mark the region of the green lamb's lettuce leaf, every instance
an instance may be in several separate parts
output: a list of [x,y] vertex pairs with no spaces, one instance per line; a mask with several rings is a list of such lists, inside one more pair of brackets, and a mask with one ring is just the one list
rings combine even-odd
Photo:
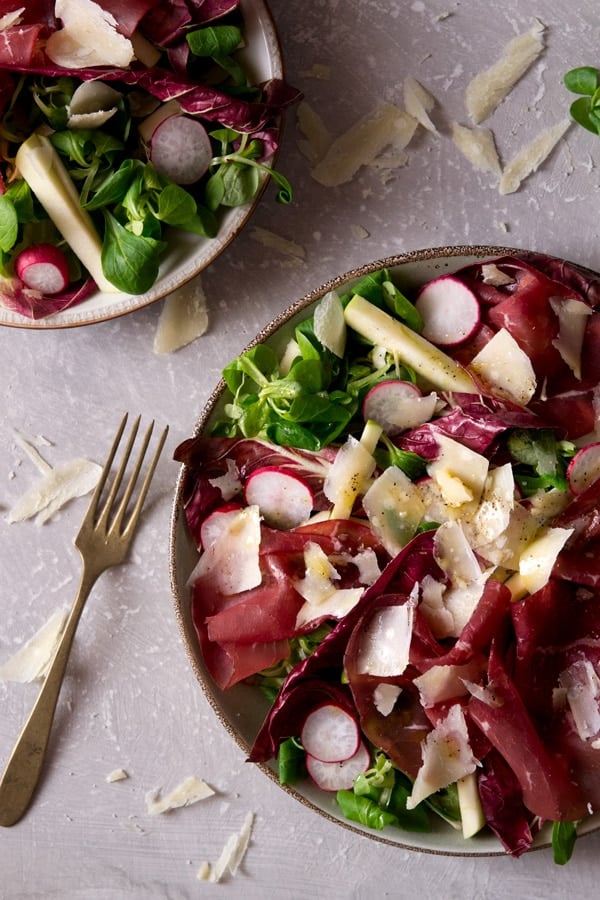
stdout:
[[287,374],[280,374],[278,355],[267,345],[258,345],[240,356],[224,369],[223,376],[232,396],[224,411],[230,422],[223,420],[217,425],[216,434],[230,434],[241,433],[247,437],[264,437],[279,443],[311,450],[317,450],[334,440],[347,426],[359,407],[357,398],[343,390],[333,390],[330,361],[326,354],[321,358],[310,341],[304,341],[300,352]]
[[15,206],[11,199],[5,195],[0,195],[0,249],[5,252],[9,251],[13,247],[17,240],[18,232],[18,218]]
[[411,781],[394,767],[392,762],[385,754],[377,752],[373,766],[355,778],[353,790],[341,790],[336,793],[336,799],[345,817],[371,828],[380,830],[389,825],[406,830],[424,832],[430,830],[430,820],[425,806],[420,804],[413,810],[406,809],[406,801],[412,790]]
[[105,226],[105,233],[102,249],[102,266],[107,278],[119,289],[132,294],[144,293],[153,285],[158,273],[158,257],[165,245],[153,238],[137,235],[128,230],[108,211],[104,210]]
[[583,66],[571,70],[564,75],[563,80],[565,87],[570,91],[581,96],[571,104],[569,112],[573,120],[584,128],[596,134],[600,134],[600,70],[590,66]]
[[290,738],[281,742],[278,753],[278,772],[279,780],[282,785],[292,785],[297,783],[306,776],[305,755],[304,749],[296,738]]
[[559,865],[565,865],[571,858],[577,837],[577,827],[579,822],[576,821],[572,822],[553,822],[552,837],[553,858],[555,863]]
[[538,491],[553,488],[560,490],[566,490],[568,486],[566,475],[567,464],[574,454],[576,448],[572,443],[559,440],[551,429],[515,429],[509,434],[507,445],[512,458],[517,464],[514,469],[515,478],[525,496],[530,496]]

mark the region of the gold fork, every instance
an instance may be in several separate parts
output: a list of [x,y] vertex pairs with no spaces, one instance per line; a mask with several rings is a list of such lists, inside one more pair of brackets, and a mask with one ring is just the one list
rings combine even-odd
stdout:
[[124,432],[128,416],[124,415],[79,532],[74,542],[82,558],[82,570],[79,588],[53,659],[32,710],[17,741],[0,782],[0,826],[11,826],[19,821],[28,808],[40,776],[47,748],[57,702],[75,632],[87,598],[97,578],[107,569],[123,562],[128,552],[153,475],[168,432],[166,427],[160,436],[157,449],[150,461],[136,500],[129,512],[129,507],[149,444],[154,424],[150,424],[126,485],[120,490],[139,427],[140,416],[134,422],[122,457],[105,499],[102,499],[117,450]]

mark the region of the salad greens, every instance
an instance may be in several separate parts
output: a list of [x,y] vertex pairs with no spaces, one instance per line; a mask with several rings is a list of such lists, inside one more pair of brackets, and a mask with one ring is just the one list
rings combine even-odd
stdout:
[[569,489],[566,474],[568,462],[572,459],[576,451],[575,445],[571,442],[559,440],[554,431],[547,429],[515,429],[509,433],[507,441],[508,450],[516,465],[514,469],[515,480],[527,498],[538,491],[553,488],[563,491]]
[[[278,444],[316,451],[330,444],[344,432],[360,432],[362,428],[358,415],[361,403],[370,387],[389,378],[415,382],[416,374],[391,354],[368,345],[358,337],[352,338],[342,360],[322,345],[315,333],[313,316],[296,325],[291,351],[292,359],[287,370],[275,351],[262,343],[242,354],[224,369],[223,376],[232,397],[225,410],[226,417],[215,426],[215,434],[230,436],[237,434],[260,437]],[[360,281],[354,289],[380,308],[393,308],[401,320],[422,325],[415,307],[391,282],[389,272],[385,269]],[[387,450],[402,468],[421,465],[414,455],[403,453],[387,441]],[[340,297],[343,305],[349,303],[350,295]]]
[[571,858],[577,837],[577,831],[578,821],[572,822],[557,822],[553,823],[552,836],[552,845],[554,862],[559,865],[565,865]]
[[410,831],[430,831],[430,823],[426,808],[420,804],[414,810],[407,810],[406,801],[410,795],[412,786],[410,780],[399,771],[385,754],[379,752],[375,754],[373,766],[356,778],[352,790],[338,790],[335,797],[344,815],[349,819],[374,829],[380,830],[388,825]]

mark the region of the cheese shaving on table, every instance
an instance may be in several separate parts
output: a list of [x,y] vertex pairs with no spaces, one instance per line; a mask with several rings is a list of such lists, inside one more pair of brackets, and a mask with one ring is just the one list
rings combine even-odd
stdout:
[[105,780],[109,783],[113,783],[125,780],[129,778],[128,774],[123,768],[119,768],[114,770],[107,775]]
[[433,133],[437,133],[437,129],[429,115],[435,105],[435,99],[420,83],[413,78],[407,77],[404,82],[404,102],[407,113],[419,122],[419,124],[427,130]]
[[390,145],[398,146],[400,140],[405,146],[410,141],[417,124],[415,119],[399,107],[389,103],[382,103],[375,112],[362,118],[334,140],[324,157],[312,170],[312,177],[321,184],[328,187],[333,187],[350,181],[362,166],[369,165]]
[[240,831],[231,835],[226,842],[218,860],[212,865],[206,861],[201,864],[197,873],[197,879],[214,883],[220,883],[226,875],[235,876],[246,854],[250,842],[254,817],[253,813],[248,812]]
[[274,250],[283,256],[288,258],[288,261],[299,266],[303,265],[306,255],[306,251],[303,246],[293,241],[286,239],[275,233],[259,227],[254,227],[250,233],[250,238],[268,249]]
[[13,523],[35,517],[35,524],[40,525],[47,521],[70,500],[83,496],[95,488],[102,470],[99,465],[83,458],[76,458],[49,470],[42,478],[33,483],[9,511],[6,521]]
[[27,683],[44,678],[53,658],[64,629],[68,613],[66,607],[56,610],[47,621],[13,656],[0,665],[0,681],[5,682]]
[[331,67],[326,64],[314,63],[311,68],[303,71],[300,74],[304,77],[314,78],[320,80],[328,80],[331,75]]
[[489,129],[481,128],[469,128],[458,123],[452,123],[452,139],[455,145],[474,168],[482,172],[489,172],[499,177],[502,173],[502,169],[495,144],[494,135]]
[[25,439],[22,435],[15,431],[14,434],[15,440],[17,444],[25,453],[42,474],[50,472],[52,468],[49,463],[46,462],[34,445]]
[[158,815],[179,808],[186,807],[215,795],[215,791],[201,778],[191,775],[164,797],[157,798],[158,791],[150,791],[145,795],[146,809],[150,815]]
[[298,147],[304,156],[314,165],[324,157],[333,141],[333,136],[318,113],[303,99],[298,106],[296,113],[298,128],[304,136],[303,140],[298,141]]
[[541,131],[532,141],[522,148],[512,160],[506,166],[499,185],[499,192],[503,195],[514,193],[525,179],[536,171],[549,156],[570,127],[572,122],[566,119]]
[[189,344],[205,333],[208,327],[208,314],[206,298],[199,275],[196,278],[173,291],[164,301],[160,314],[154,338],[153,351],[160,354],[173,352]]
[[540,55],[544,47],[544,34],[545,26],[536,19],[531,29],[527,32],[516,37],[507,44],[500,58],[491,67],[475,76],[467,86],[465,99],[468,112],[473,122],[477,125],[488,118]]

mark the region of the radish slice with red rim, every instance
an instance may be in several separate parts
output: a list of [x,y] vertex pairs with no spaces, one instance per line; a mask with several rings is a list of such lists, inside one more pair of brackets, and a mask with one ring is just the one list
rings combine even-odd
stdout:
[[595,442],[584,447],[577,452],[570,462],[567,468],[567,478],[571,491],[575,494],[580,494],[595,481],[600,477],[600,442]]
[[357,776],[366,771],[370,765],[370,754],[365,744],[361,741],[355,754],[348,759],[340,762],[324,762],[309,755],[306,756],[306,766],[308,773],[317,786],[324,791],[334,792],[340,790],[351,790]]
[[153,132],[150,143],[150,158],[158,172],[176,184],[183,185],[194,184],[207,172],[212,156],[212,147],[209,136],[201,122],[191,117],[183,115],[172,115],[160,123]]
[[293,473],[276,466],[258,468],[249,477],[245,486],[245,499],[248,504],[258,506],[262,517],[268,526],[287,530],[298,526],[309,518],[313,508],[314,500],[313,492],[307,482]]
[[431,419],[434,414],[438,398],[435,393],[423,396],[419,388],[413,383],[399,380],[386,380],[375,385],[368,391],[363,402],[362,411],[365,421],[371,420],[379,424],[386,434],[391,435],[407,429],[414,428],[425,423]]
[[15,268],[16,274],[27,288],[49,295],[59,294],[67,288],[70,278],[68,263],[65,255],[60,248],[52,244],[46,243],[30,246],[22,251],[16,259]]
[[332,703],[326,703],[312,710],[307,716],[301,729],[300,740],[307,754],[321,762],[336,763],[349,759],[356,753],[360,743],[360,733],[358,723],[354,717],[340,706]]
[[452,346],[462,343],[473,336],[480,324],[480,311],[478,299],[469,288],[454,276],[445,275],[437,278],[425,285],[418,295],[415,305],[424,322],[422,336],[438,346]]

